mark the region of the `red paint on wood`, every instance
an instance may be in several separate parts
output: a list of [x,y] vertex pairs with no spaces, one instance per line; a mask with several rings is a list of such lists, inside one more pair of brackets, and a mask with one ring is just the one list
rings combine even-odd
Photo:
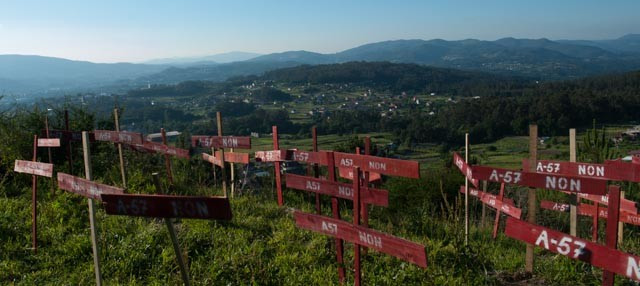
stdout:
[[[277,192],[277,197],[278,205],[281,206],[284,204],[282,191],[281,174],[281,167],[280,162],[276,161],[275,163],[274,161],[274,170],[275,180]],[[273,149],[275,150],[279,150],[279,140],[277,126],[272,126],[272,133]]]
[[[606,205],[608,205],[609,198],[608,195],[601,195],[581,194],[577,194],[579,198],[581,198],[594,202],[600,203]],[[637,207],[635,202],[627,199],[621,199],[621,205],[620,209],[627,212],[637,214],[638,212]],[[569,194],[571,193],[569,192],[563,192]]]
[[[541,173],[554,174],[585,177],[603,179],[615,181],[627,181],[640,182],[640,168],[632,164],[626,163],[619,161],[608,161],[604,164],[596,164],[576,162],[541,160],[536,162],[536,172]],[[523,170],[528,170],[529,163],[528,159],[523,159]]]
[[323,216],[295,211],[294,216],[297,226],[306,229],[316,232],[339,238],[355,244],[364,246],[397,257],[401,259],[425,268],[427,265],[425,246],[380,232],[359,226],[340,220]]
[[85,179],[78,177],[73,176],[65,173],[57,173],[58,186],[60,189],[72,192],[88,198],[100,200],[100,194],[124,194],[124,189],[103,184],[98,183]]
[[56,138],[52,138],[48,139],[48,138],[43,139],[39,138],[37,142],[38,147],[60,147],[60,139]]
[[[350,168],[338,168],[339,172],[339,176],[346,179],[353,180],[353,170]],[[381,173],[369,172],[369,182],[375,182],[381,180]]]
[[[248,164],[249,162],[249,154],[247,153],[227,152],[224,152],[224,161],[226,162],[233,163]],[[222,156],[221,151],[216,151],[216,157],[219,158]]]
[[453,155],[453,162],[455,166],[459,169],[466,178],[470,182],[477,188],[479,188],[479,183],[478,179],[473,178],[473,175],[472,170],[462,157],[456,152],[454,152]]
[[230,205],[227,198],[219,197],[189,196],[157,195],[123,194],[101,194],[107,214],[150,217],[171,218],[215,219],[216,220],[230,220],[232,216]]
[[379,157],[368,155],[364,155],[336,152],[334,152],[335,162],[338,167],[347,168],[359,167],[364,171],[374,172],[387,175],[414,178],[419,178],[419,163],[416,161],[403,160]]
[[206,153],[202,153],[201,155],[202,159],[208,162],[221,167],[223,166],[221,159],[218,157],[213,156]]
[[640,257],[635,256],[606,246],[597,244],[589,241],[547,228],[526,222],[513,218],[508,218],[505,233],[509,237],[544,248],[552,252],[564,255],[572,259],[579,260],[590,264],[596,267],[611,271],[637,281],[640,281]]
[[[469,188],[469,194],[482,200],[483,198],[496,200],[498,199],[498,197],[492,194],[484,192],[474,188]],[[502,200],[502,202],[514,207],[515,207],[515,203],[512,199],[504,197]],[[460,189],[460,193],[465,193],[465,187],[461,185]]]
[[157,143],[153,142],[146,141],[141,145],[136,145],[141,147],[144,149],[148,150],[153,153],[156,153],[165,155],[176,156],[174,157],[189,159],[190,157],[189,150],[175,147]]
[[[60,139],[62,143],[75,142],[82,142],[82,132],[78,131],[60,130],[54,130],[50,129],[48,137],[46,134],[46,129],[42,129],[41,132],[42,136],[48,138],[56,138]],[[95,136],[92,134],[90,134],[90,140],[91,142],[95,141]],[[68,114],[65,118],[65,125],[68,125]]]
[[35,162],[33,161],[15,160],[14,171],[20,173],[25,173],[40,176],[48,177],[52,177],[53,171],[53,164],[47,163]]
[[546,174],[526,172],[521,171],[482,166],[472,166],[474,177],[480,180],[484,180],[508,184],[512,184],[537,188],[564,191],[568,191],[574,193],[586,193],[600,195],[606,194],[606,180],[562,175]]
[[210,147],[219,148],[223,148],[246,149],[251,149],[251,137],[222,136],[209,136],[197,135],[191,137],[192,147],[197,147],[212,148]]
[[[343,260],[344,244],[342,239],[335,237],[336,251],[336,258],[338,265],[338,275],[340,283],[344,283],[345,277],[345,270]],[[327,164],[328,180],[332,182],[336,182],[335,166],[333,152],[326,152]],[[331,197],[332,215],[334,219],[339,220],[341,216],[340,213],[339,202],[337,197]]]
[[143,144],[143,137],[141,133],[130,132],[122,131],[98,130],[94,130],[93,133],[96,141],[107,141],[117,143],[121,143],[135,145],[139,145]]
[[[606,227],[606,245],[611,249],[617,249],[618,235],[618,228],[619,226],[618,222],[620,218],[620,187],[611,185],[609,188],[609,197],[610,199],[608,207],[608,215]],[[615,278],[614,271],[608,270],[610,269],[605,269],[603,276],[603,285],[614,285]],[[629,272],[628,267],[625,271]]]
[[268,151],[256,151],[254,155],[256,161],[259,162],[277,162],[286,161],[287,159],[287,150],[270,150]]
[[[331,196],[350,200],[354,200],[354,191],[351,184],[346,183],[334,182],[322,179],[292,174],[286,174],[286,187],[294,189],[312,192]],[[361,198],[364,203],[387,207],[388,205],[388,193],[386,190],[374,189],[375,188],[361,187]]]

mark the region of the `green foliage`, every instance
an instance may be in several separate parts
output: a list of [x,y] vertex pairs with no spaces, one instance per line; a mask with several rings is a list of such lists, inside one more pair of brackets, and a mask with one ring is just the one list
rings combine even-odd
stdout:
[[583,143],[579,147],[578,154],[581,162],[603,163],[606,159],[613,159],[618,157],[618,153],[615,149],[611,148],[611,140],[606,135],[606,130],[604,127],[600,130],[596,129],[596,122],[594,118],[593,123],[593,128],[587,131],[583,139]]

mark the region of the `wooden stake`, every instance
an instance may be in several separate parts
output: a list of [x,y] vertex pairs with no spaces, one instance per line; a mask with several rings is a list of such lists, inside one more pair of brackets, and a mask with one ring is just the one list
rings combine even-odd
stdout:
[[[49,113],[45,114],[45,132],[46,138],[50,138],[49,131],[48,114]],[[52,155],[51,148],[49,147],[47,147],[48,155],[48,163],[53,163],[52,159]]]
[[[121,173],[122,183],[122,187],[126,189],[126,175],[124,162],[122,145],[121,143],[117,143],[119,157]],[[114,108],[115,129],[119,132],[120,131],[118,109]]]
[[[465,191],[464,198],[465,210],[464,227],[465,237],[464,239],[465,245],[468,245],[469,229],[469,210],[468,206],[469,184],[468,179],[465,179]],[[465,132],[465,162],[468,166],[469,144],[469,134]]]
[[[336,256],[338,267],[338,272],[339,280],[340,284],[343,284],[345,280],[345,271],[343,259],[344,247],[343,240],[337,238],[335,239],[336,247]],[[328,179],[332,182],[336,182],[335,166],[335,162],[333,152],[327,152]],[[340,215],[339,202],[337,197],[331,197],[332,207],[332,214],[334,219],[340,219]]]
[[[281,170],[280,162],[274,162],[274,168],[276,184],[277,194],[278,205],[282,207],[284,203],[282,191],[281,179],[280,168]],[[277,126],[272,126],[272,131],[273,149],[275,150],[279,150],[279,146],[278,135]]]
[[[361,204],[360,197],[360,171],[359,167],[353,167],[353,188],[354,192],[353,203],[353,217],[355,225],[360,225],[360,208]],[[361,286],[361,279],[362,275],[361,270],[360,252],[361,248],[359,244],[354,244],[354,266],[355,270],[354,279],[354,286]]]
[[[35,254],[37,254],[37,176],[32,174],[32,246]],[[33,154],[32,161],[35,162],[37,161],[37,146],[38,136],[34,134],[33,150]]]
[[[170,218],[165,218],[164,220],[168,230],[172,243],[174,250],[180,269],[182,278],[184,285],[188,286],[190,285],[189,276],[189,271],[184,260],[179,244],[176,233],[173,223]],[[154,173],[152,174],[155,187],[159,194],[164,194],[163,189],[159,179],[158,173]]]
[[[579,202],[578,196],[572,193],[570,200],[571,201],[570,208],[570,235],[577,236],[577,216],[578,218],[577,210],[577,206]],[[570,162],[576,162],[576,129],[573,128],[569,130],[570,152]]]
[[599,212],[599,204],[598,202],[594,202],[593,204],[595,207],[595,212],[593,218],[592,236],[592,240],[593,242],[597,242],[598,240],[599,220],[598,216]]
[[[173,185],[173,179],[171,163],[171,159],[169,154],[164,154],[165,159],[165,163],[167,175],[167,178],[170,184]],[[162,143],[166,146],[168,145],[167,137],[166,136],[166,132],[164,128],[161,128]]]
[[[495,216],[492,238],[496,240],[499,227],[499,221],[501,212],[501,208],[499,207],[497,208],[496,209],[496,216]],[[505,185],[503,182],[500,187],[499,195],[498,196],[498,200],[503,201],[504,195]]]
[[[225,167],[224,152],[224,148],[220,148],[221,159],[220,157],[220,159],[222,163],[221,170],[222,181],[222,185],[224,197],[228,197],[227,185],[227,177]],[[216,112],[217,129],[218,135],[218,136],[222,137],[223,135],[222,123],[221,112]],[[233,189],[232,191],[232,197],[233,195]],[[212,154],[215,156],[215,153]]]
[[[484,203],[481,203],[481,217],[480,226],[484,228],[486,224],[485,222],[486,214],[486,207]],[[486,193],[487,193],[487,185],[488,185],[487,181],[483,181],[483,192]]]
[[[312,136],[312,149],[313,153],[318,151],[317,138],[317,130],[316,126],[313,126],[311,130]],[[320,194],[316,192],[315,196],[316,212],[317,214],[321,214],[321,207]],[[312,168],[313,170],[313,176],[316,178],[320,177],[319,176],[319,167],[317,164],[313,164]]]
[[[606,228],[606,245],[613,249],[617,249],[617,242],[618,226],[620,211],[620,198],[621,198],[619,186],[609,186],[608,214]],[[610,286],[614,285],[615,279],[615,274],[610,271],[603,271],[603,278],[602,285]]]
[[[622,244],[623,240],[623,232],[624,224],[623,222],[619,222],[618,225],[618,235],[617,240],[618,238],[618,244]],[[620,190],[620,199],[621,201],[625,199],[625,191]]]
[[[96,285],[101,286],[102,284],[102,280],[101,276],[100,267],[99,250],[97,242],[97,233],[95,217],[95,211],[94,206],[93,199],[89,198],[88,201],[88,207],[90,223],[91,238],[92,244],[93,255],[95,276],[96,278]],[[89,133],[83,130],[82,135],[82,141],[83,151],[85,170],[85,176],[87,180],[92,180],[92,170],[90,158],[89,139]]]
[[[70,140],[66,142],[67,144],[67,159],[69,166],[69,170],[70,174],[74,174],[73,171],[72,150],[71,144],[71,140]],[[65,129],[66,131],[70,131],[69,118],[68,110],[65,110],[64,113]]]
[[[361,206],[360,207],[361,209],[362,225],[368,228],[369,224],[368,223],[368,204],[361,202]],[[364,151],[365,155],[370,155],[371,153],[371,141],[369,136],[366,136],[364,142]],[[369,186],[370,173],[368,171],[364,171],[364,179],[360,182],[362,182],[362,186],[366,187],[370,187]],[[363,255],[367,255],[367,250],[368,248],[363,246],[362,249],[362,253]],[[360,154],[360,152],[357,153]],[[360,180],[360,178],[357,179]]]
[[[529,125],[529,163],[530,161],[529,170],[531,172],[535,172],[536,165],[537,159],[537,150],[538,130],[537,125]],[[527,221],[534,224],[536,223],[537,204],[536,197],[536,189],[530,188],[528,191],[528,214]],[[527,272],[532,273],[534,269],[534,245],[528,243],[526,247],[525,266],[525,271]]]

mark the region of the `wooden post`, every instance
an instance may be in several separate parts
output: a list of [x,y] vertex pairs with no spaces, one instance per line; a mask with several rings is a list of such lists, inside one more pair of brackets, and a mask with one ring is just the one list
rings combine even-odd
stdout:
[[[173,180],[171,163],[171,159],[169,154],[164,154],[165,159],[165,163],[167,175],[168,180],[171,185],[173,185]],[[166,136],[166,132],[164,128],[161,128],[162,143],[166,146],[168,145],[167,137]]]
[[[362,221],[362,225],[368,228],[369,224],[368,223],[368,204],[361,202],[361,207],[360,205]],[[366,136],[364,142],[364,151],[365,155],[371,155],[371,141],[369,136]],[[370,172],[365,171],[363,175],[363,179],[361,181],[363,187],[369,187]],[[362,254],[367,256],[367,249],[369,248],[362,246]],[[360,181],[360,178],[357,179]]]
[[[343,259],[344,247],[343,240],[337,238],[335,239],[336,247],[336,256],[338,267],[338,272],[339,280],[340,284],[343,284],[345,279],[345,271]],[[327,152],[328,179],[332,182],[336,182],[335,165],[335,161],[334,157],[333,152]],[[331,197],[332,207],[332,214],[334,219],[340,219],[340,215],[339,202],[337,197]]]
[[[317,136],[317,130],[316,126],[313,126],[311,130],[312,136],[312,149],[313,153],[318,151]],[[320,195],[319,193],[315,193],[315,197],[316,211],[317,214],[321,214],[321,204]],[[313,164],[313,176],[316,178],[320,177],[319,176],[319,167],[317,164]]]
[[[467,180],[465,177],[465,191],[464,200],[465,208],[464,229],[465,237],[464,239],[465,245],[468,245],[469,229],[469,216],[468,212],[469,212],[468,206],[469,186],[468,178]],[[465,162],[468,166],[469,144],[469,134],[465,132]]]
[[[122,183],[122,187],[126,189],[126,176],[124,163],[123,154],[122,144],[121,143],[117,143],[119,157],[121,173]],[[118,109],[114,107],[114,113],[115,127],[116,131],[120,132]]]
[[[353,213],[354,225],[360,225],[360,208],[361,204],[360,197],[360,171],[359,167],[353,167],[353,188],[354,192],[353,203]],[[354,286],[361,286],[361,279],[362,275],[361,270],[360,252],[361,248],[359,244],[354,244],[354,266],[355,270],[354,279]]]
[[[620,186],[609,186],[608,213],[606,228],[606,245],[613,249],[617,249],[617,242],[618,226],[620,211]],[[610,271],[603,271],[603,278],[602,285],[610,286],[614,285],[615,279],[615,274]]]
[[[217,175],[216,166],[214,163],[212,166],[214,181],[214,187],[217,188]],[[212,156],[215,156],[216,152],[215,147],[211,147],[211,152]]]
[[[485,224],[486,212],[486,207],[484,203],[481,203],[481,218],[480,225],[483,229],[485,227],[486,223]],[[487,181],[483,181],[483,192],[486,193],[487,193],[487,187],[488,183]]]
[[[32,174],[32,246],[35,254],[37,252],[37,176]],[[38,136],[34,134],[33,150],[33,154],[32,161],[35,162],[37,161],[37,146]]]
[[[618,238],[618,244],[622,244],[623,240],[623,230],[624,224],[623,222],[619,222],[618,225],[618,235],[617,240]],[[621,190],[620,193],[620,199],[621,201],[625,199],[625,191]]]
[[[165,218],[164,220],[168,230],[172,243],[174,250],[180,269],[183,282],[186,286],[190,285],[189,278],[188,269],[185,262],[180,248],[175,229],[173,223],[170,218]],[[159,194],[164,194],[159,178],[158,173],[154,173],[152,174],[155,187]]]
[[[497,235],[499,227],[499,221],[501,212],[501,208],[499,207],[496,208],[496,213],[493,230],[492,234],[492,238],[495,239],[497,238]],[[498,196],[498,200],[503,201],[504,195],[505,185],[503,182],[500,187],[499,195]]]
[[[222,163],[221,170],[222,181],[222,185],[224,197],[228,197],[227,185],[227,179],[224,156],[224,148],[220,148],[221,159],[220,157],[220,159]],[[221,112],[216,112],[217,129],[218,135],[218,136],[222,137],[223,135]],[[212,154],[215,156],[215,153]],[[232,191],[232,195],[233,197],[233,193]]]
[[[49,131],[48,114],[48,110],[46,115],[45,113],[45,132],[46,138],[50,138]],[[48,155],[48,163],[53,163],[52,158],[52,156],[51,147],[47,147]]]
[[[102,280],[100,271],[100,267],[99,250],[97,242],[97,231],[95,217],[95,212],[93,200],[94,199],[88,198],[88,208],[90,223],[91,238],[92,244],[93,255],[95,276],[96,278],[96,285],[101,286],[102,284]],[[89,133],[83,130],[82,135],[82,141],[83,151],[85,170],[85,176],[87,180],[92,180],[92,171],[90,158],[89,139]]]
[[593,218],[592,237],[592,241],[595,242],[599,241],[598,240],[599,220],[598,216],[599,212],[599,204],[598,202],[594,202],[593,204],[595,208],[594,207],[595,210]]
[[[281,167],[279,161],[275,162],[274,163],[274,168],[277,193],[277,197],[278,203],[279,206],[283,206],[284,203],[283,198],[281,180],[281,176],[280,171]],[[278,135],[277,126],[272,126],[272,131],[273,149],[275,150],[279,150],[279,146]]]
[[[538,130],[537,125],[529,125],[529,171],[534,173],[536,169],[537,155],[537,150]],[[537,204],[536,197],[536,189],[531,187],[528,191],[528,214],[527,221],[534,224],[536,223]],[[534,245],[528,243],[526,247],[525,268],[526,272],[532,273],[534,269]]]
[[[579,203],[579,199],[576,194],[571,194],[570,202],[571,200],[570,209],[570,235],[577,237],[577,216],[578,218],[577,210],[577,206]],[[569,131],[570,151],[570,162],[576,162],[577,157],[576,150],[576,129],[572,127]]]
[[[74,174],[73,171],[72,150],[71,144],[71,140],[66,141],[67,147],[67,159],[69,166],[69,170],[70,174]],[[65,129],[66,131],[70,131],[69,118],[68,110],[65,110],[64,113]]]

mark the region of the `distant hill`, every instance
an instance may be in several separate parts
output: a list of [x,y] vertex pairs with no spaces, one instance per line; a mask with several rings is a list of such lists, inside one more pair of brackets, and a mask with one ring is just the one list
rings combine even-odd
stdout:
[[219,63],[217,64],[235,62],[248,60],[260,56],[262,54],[245,52],[234,51],[232,52],[224,53],[206,56],[196,57],[181,57],[158,59],[151,60],[143,62],[144,64],[183,65],[195,65],[212,64]]
[[121,79],[134,78],[158,72],[166,68],[166,66],[148,65],[125,63],[103,64],[49,57],[21,55],[0,55],[0,80],[0,92],[14,92],[35,93],[56,90],[69,90],[79,88],[93,87]]
[[569,43],[578,45],[598,47],[599,48],[618,53],[625,53],[640,54],[640,34],[629,34],[624,36],[617,39],[609,40],[560,40],[557,42],[564,43]]

